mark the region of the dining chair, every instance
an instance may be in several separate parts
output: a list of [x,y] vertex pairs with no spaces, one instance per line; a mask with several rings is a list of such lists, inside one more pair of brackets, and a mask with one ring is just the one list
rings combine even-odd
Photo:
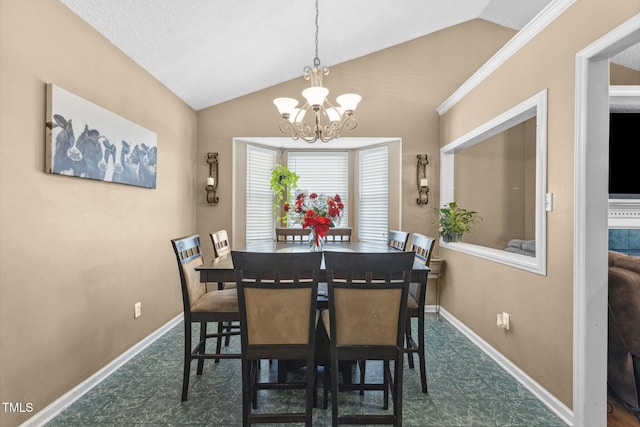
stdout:
[[[423,286],[419,283],[411,283],[407,302],[406,349],[409,367],[414,369],[414,361],[413,354],[417,352],[419,361],[422,393],[427,393],[426,365],[425,348],[425,312],[426,286]],[[415,257],[415,261],[423,264],[429,266],[433,249],[435,243],[435,239],[418,233],[412,233],[409,252],[413,252]],[[418,322],[418,333],[417,342],[413,337],[411,323],[413,318],[417,318]]]
[[[202,374],[205,359],[239,359],[241,355],[237,353],[221,353],[221,339],[233,335],[238,335],[239,331],[221,327],[224,322],[238,322],[240,318],[236,289],[227,289],[207,291],[206,284],[199,281],[199,272],[194,269],[203,264],[200,236],[196,234],[171,240],[177,261],[182,292],[184,320],[184,366],[182,396],[182,402],[187,400],[191,362],[197,360],[197,376]],[[199,324],[200,328],[199,341],[196,346],[192,348],[192,324]],[[207,339],[217,339],[216,353],[206,353],[206,347]],[[207,333],[207,322],[217,322],[219,331],[215,333]]]
[[217,258],[230,253],[231,249],[230,245],[227,230],[223,229],[214,233],[210,233],[211,238],[214,250],[214,256]]
[[397,250],[404,251],[406,247],[409,237],[409,233],[407,232],[395,230],[388,230],[388,246],[392,248]]
[[[332,425],[347,424],[385,424],[402,425],[402,400],[404,347],[403,342],[406,324],[406,304],[414,257],[411,252],[362,253],[338,252],[324,251],[328,283],[329,311],[322,311],[322,319],[329,334],[330,350],[330,377],[332,412]],[[390,391],[393,405],[393,414],[368,413],[340,415],[338,393],[343,390],[383,391],[383,409],[388,410]],[[363,367],[370,360],[382,361],[383,369],[382,382],[370,383],[361,380],[359,384],[338,383],[338,362],[358,359]],[[390,368],[393,362],[393,374]]]
[[308,228],[288,228],[278,227],[275,229],[276,235],[276,242],[300,243],[304,243],[308,242],[309,237],[311,230]]
[[326,236],[326,242],[352,242],[352,227],[332,227],[327,231]]
[[[256,423],[303,423],[311,427],[316,368],[315,359],[315,334],[318,315],[316,308],[319,271],[323,255],[318,252],[282,253],[259,253],[232,251],[232,257],[235,270],[241,321],[243,427]],[[278,390],[292,389],[305,389],[304,412],[257,412],[257,390]],[[306,372],[304,381],[276,382],[260,377],[259,366],[261,359],[296,360],[305,360]]]
[[[210,235],[214,251],[214,257],[217,258],[230,254],[231,248],[229,241],[228,234],[226,230],[222,229],[212,233]],[[236,283],[232,282],[218,282],[218,288],[223,289],[234,288]]]

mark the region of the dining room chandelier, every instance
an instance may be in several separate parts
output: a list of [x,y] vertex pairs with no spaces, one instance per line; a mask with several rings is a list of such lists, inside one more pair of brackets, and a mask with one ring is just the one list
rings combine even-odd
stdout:
[[319,32],[318,19],[319,13],[318,0],[314,3],[316,9],[315,22],[315,56],[312,67],[307,65],[304,69],[304,79],[310,81],[311,86],[302,91],[302,95],[306,101],[302,108],[297,108],[298,100],[284,97],[273,99],[275,104],[282,117],[280,128],[281,132],[289,134],[293,140],[302,139],[309,143],[313,143],[319,140],[326,142],[339,137],[343,129],[353,130],[358,125],[353,113],[361,99],[360,95],[350,93],[341,95],[336,98],[338,106],[334,106],[327,98],[329,90],[322,85],[322,78],[329,74],[329,68],[321,67],[318,55],[318,36]]

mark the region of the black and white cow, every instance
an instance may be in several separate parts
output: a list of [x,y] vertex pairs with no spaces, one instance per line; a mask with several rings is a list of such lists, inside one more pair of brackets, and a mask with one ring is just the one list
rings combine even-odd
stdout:
[[52,170],[55,173],[65,174],[102,180],[106,169],[106,164],[103,159],[102,147],[100,143],[100,134],[98,130],[89,128],[88,124],[84,124],[84,129],[78,134],[78,128],[82,126],[79,119],[71,119],[67,120],[61,115],[57,114],[53,116],[56,123],[61,129],[56,136],[55,149]]

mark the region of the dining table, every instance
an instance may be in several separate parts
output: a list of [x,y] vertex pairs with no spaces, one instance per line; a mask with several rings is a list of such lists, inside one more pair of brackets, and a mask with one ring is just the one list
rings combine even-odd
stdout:
[[[195,267],[200,273],[200,281],[209,283],[224,282],[232,282],[236,280],[231,254],[227,254]],[[397,252],[397,249],[388,246],[386,242],[324,242],[323,251],[341,251],[363,253],[382,253]],[[237,251],[277,253],[282,252],[306,252],[310,250],[308,242],[297,243],[266,241],[249,242],[243,247],[233,249]],[[423,262],[416,260],[413,265],[411,282],[420,283],[426,287],[429,269]],[[321,267],[319,280],[326,283],[326,270],[323,259]]]
[[[200,274],[200,281],[206,283],[236,282],[235,273],[231,253],[228,253],[196,267]],[[310,252],[308,242],[295,242],[256,241],[249,242],[243,247],[233,250],[238,251],[272,253],[293,252]],[[385,242],[338,242],[325,242],[322,252],[333,251],[364,253],[389,253],[399,251],[391,247]],[[328,365],[328,337],[321,321],[318,326],[323,329],[316,332],[316,358],[319,365]],[[425,294],[426,290],[429,267],[419,260],[415,260],[413,265],[411,283],[420,283]],[[320,282],[317,303],[319,309],[328,308],[328,302],[326,288],[327,275],[323,257],[319,277]],[[294,368],[290,365],[278,363],[278,376],[280,381],[284,382],[288,371]],[[343,365],[340,369],[344,381],[349,384],[352,380],[351,365]]]

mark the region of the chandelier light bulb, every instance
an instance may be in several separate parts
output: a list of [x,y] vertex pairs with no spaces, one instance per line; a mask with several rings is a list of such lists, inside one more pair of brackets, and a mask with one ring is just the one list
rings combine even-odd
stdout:
[[325,112],[328,118],[331,122],[339,122],[341,119],[343,113],[342,108],[338,107],[332,107],[334,108],[329,108],[325,110]]
[[361,99],[361,96],[357,94],[343,94],[336,98],[337,101],[344,110],[349,111],[354,111]]
[[320,87],[310,87],[302,91],[303,96],[311,106],[315,107],[317,106],[321,106],[324,102],[329,92],[328,88]]
[[276,106],[281,115],[291,114],[294,109],[298,104],[297,100],[292,98],[288,98],[282,97],[284,98],[277,98],[272,101]]
[[289,118],[289,122],[294,123],[301,123],[303,120],[305,116],[306,112],[306,110],[299,108],[293,108]]

